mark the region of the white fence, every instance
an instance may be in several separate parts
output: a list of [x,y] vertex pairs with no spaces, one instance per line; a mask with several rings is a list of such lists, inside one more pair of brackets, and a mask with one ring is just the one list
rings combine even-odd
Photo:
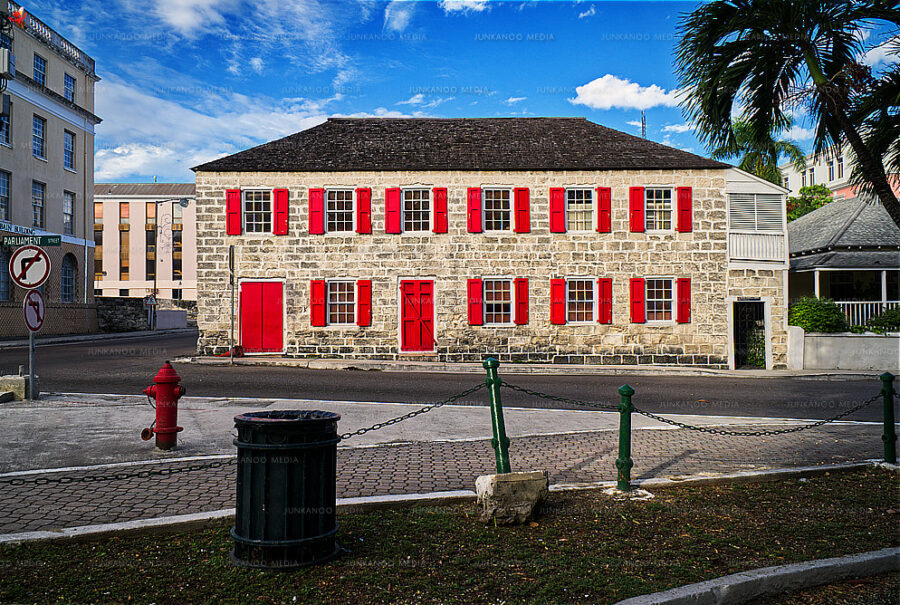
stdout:
[[876,316],[887,310],[900,307],[900,301],[849,302],[835,301],[844,313],[848,320],[849,326],[863,326],[871,317]]

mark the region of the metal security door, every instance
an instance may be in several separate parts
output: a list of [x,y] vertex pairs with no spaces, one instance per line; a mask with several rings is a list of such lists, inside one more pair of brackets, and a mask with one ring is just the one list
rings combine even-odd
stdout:
[[734,308],[735,368],[766,368],[765,318],[763,302],[734,302]]
[[433,281],[403,281],[400,286],[401,294],[401,351],[408,352],[433,351],[435,343],[434,330],[433,289]]

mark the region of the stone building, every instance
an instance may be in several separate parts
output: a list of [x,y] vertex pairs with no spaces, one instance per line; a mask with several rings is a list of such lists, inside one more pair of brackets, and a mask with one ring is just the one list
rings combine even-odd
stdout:
[[[501,118],[497,119],[335,119],[297,134],[196,167],[199,350],[206,354],[228,351],[234,310],[234,340],[249,354],[390,359],[406,358],[476,361],[488,354],[510,361],[621,364],[676,364],[719,367],[748,365],[748,341],[760,336],[755,357],[768,368],[784,367],[786,351],[785,305],[787,257],[783,189],[721,163],[612,130],[579,118]],[[234,288],[229,285],[229,248],[234,246]]]

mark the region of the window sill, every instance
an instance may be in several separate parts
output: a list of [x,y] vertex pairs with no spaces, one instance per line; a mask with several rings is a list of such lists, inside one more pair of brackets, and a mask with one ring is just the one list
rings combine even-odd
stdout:
[[9,142],[0,142],[0,147],[5,147],[9,149],[12,149],[12,144]]
[[73,174],[77,174],[77,171],[74,169],[66,167],[64,167],[64,171],[69,172]]
[[474,326],[474,327],[497,328],[513,328],[518,327],[518,324],[512,323],[485,323],[481,326]]
[[49,163],[47,158],[45,157],[38,156],[33,154],[33,158],[44,162]]

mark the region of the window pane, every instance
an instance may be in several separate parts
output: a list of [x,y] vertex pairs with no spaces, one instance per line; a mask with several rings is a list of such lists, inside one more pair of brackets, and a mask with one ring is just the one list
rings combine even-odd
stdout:
[[34,56],[34,63],[33,78],[39,85],[46,85],[46,60],[42,57],[36,54]]
[[245,231],[252,233],[265,233],[271,231],[271,216],[272,212],[270,191],[244,191],[244,207]]
[[570,322],[586,322],[593,321],[594,315],[593,311],[594,305],[593,280],[567,280],[567,320]]
[[9,220],[10,216],[9,212],[10,204],[10,186],[11,176],[9,172],[0,171],[0,219],[5,220]]
[[64,167],[71,170],[75,170],[75,135],[68,131],[64,131]]
[[589,231],[592,227],[592,191],[589,189],[566,189],[567,205],[567,230],[584,231]]
[[667,230],[672,228],[671,217],[672,189],[653,189],[649,188],[645,190],[645,196],[646,230]]
[[45,139],[46,121],[42,118],[38,116],[33,116],[33,155],[40,158],[45,158]]
[[649,321],[667,321],[672,319],[672,280],[668,279],[646,279],[646,319]]
[[483,189],[484,230],[488,231],[497,230],[509,230],[511,225],[511,211],[510,190],[504,189]]
[[67,100],[71,102],[75,102],[75,96],[76,82],[74,77],[69,74],[64,74],[64,96]]
[[63,229],[65,234],[74,234],[75,209],[75,194],[71,192],[64,192],[63,209]]
[[43,228],[45,224],[45,212],[44,207],[46,186],[42,183],[33,180],[32,192],[33,226]]
[[430,230],[430,191],[426,189],[403,190],[403,229],[405,232],[412,231],[426,231]]
[[512,322],[512,292],[511,281],[507,280],[486,280],[483,282],[484,294],[484,315],[486,324],[507,324]]
[[328,324],[351,324],[355,323],[355,284],[351,282],[328,282]]
[[353,231],[353,190],[327,190],[326,195],[327,206],[326,211],[327,220],[326,229],[329,232],[349,232]]
[[75,263],[71,256],[67,255],[63,260],[61,270],[61,302],[74,302],[75,298],[75,277],[76,270]]

